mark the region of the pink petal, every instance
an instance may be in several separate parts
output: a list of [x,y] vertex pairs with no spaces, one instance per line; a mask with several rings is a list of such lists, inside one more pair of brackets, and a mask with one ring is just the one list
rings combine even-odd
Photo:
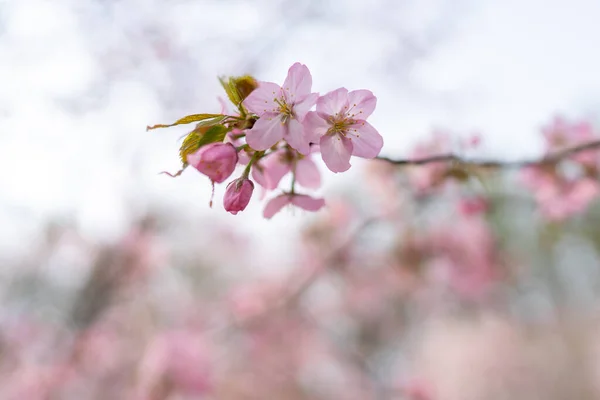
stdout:
[[290,67],[286,78],[282,87],[286,94],[286,97],[294,103],[294,100],[303,98],[310,94],[312,83],[312,77],[307,67],[304,65],[297,62]]
[[598,183],[592,179],[586,178],[576,182],[563,200],[568,203],[575,213],[584,211],[590,203],[596,199],[600,193],[600,187]]
[[325,135],[330,127],[329,123],[322,118],[315,112],[309,112],[306,116],[303,122],[305,130],[305,134],[310,142],[317,143],[321,137]]
[[317,113],[326,119],[326,116],[333,116],[342,113],[343,109],[348,106],[348,93],[347,89],[343,88],[339,88],[326,94],[318,99],[316,106]]
[[336,135],[325,135],[320,140],[320,145],[322,158],[326,165],[331,171],[336,173],[348,170],[351,166],[349,162],[353,147],[352,141],[339,135],[335,134]]
[[266,150],[282,139],[285,133],[286,127],[281,121],[281,114],[267,113],[264,114],[257,120],[252,129],[247,131],[246,140],[248,145],[255,150]]
[[309,141],[304,132],[304,126],[298,120],[294,119],[290,119],[287,123],[287,130],[285,135],[285,139],[291,147],[299,152],[304,155],[308,154],[310,150]]
[[373,158],[377,156],[383,147],[383,138],[372,125],[365,121],[357,121],[356,125],[351,126],[347,133],[347,137],[352,141],[353,148],[352,155],[364,158]]
[[282,151],[276,151],[278,152],[272,153],[261,160],[258,165],[252,168],[252,175],[256,182],[265,188],[271,190],[275,189],[277,187],[283,176],[290,172],[291,167],[289,163],[285,162],[281,157],[284,155]]
[[316,199],[311,197],[307,195],[293,195],[291,201],[294,205],[308,211],[317,211],[322,208],[325,204],[324,199]]
[[266,113],[278,112],[279,106],[274,100],[279,97],[280,97],[281,89],[277,84],[269,82],[259,82],[258,88],[251,92],[251,94],[245,99],[243,103],[246,108],[253,113],[259,116],[261,116]]
[[309,111],[316,103],[318,99],[319,95],[318,93],[311,93],[300,101],[294,104],[293,109],[296,116],[298,120],[302,122]]
[[321,179],[319,171],[316,165],[313,160],[309,157],[305,157],[297,161],[295,171],[296,175],[296,179],[299,184],[307,188],[316,189],[320,187],[321,183]]
[[356,119],[366,120],[373,112],[376,106],[377,100],[371,91],[367,90],[356,90],[348,93],[348,103],[350,107],[349,116]]
[[282,194],[270,200],[265,207],[263,214],[264,218],[269,219],[271,218],[285,206],[291,203],[291,196],[287,194]]

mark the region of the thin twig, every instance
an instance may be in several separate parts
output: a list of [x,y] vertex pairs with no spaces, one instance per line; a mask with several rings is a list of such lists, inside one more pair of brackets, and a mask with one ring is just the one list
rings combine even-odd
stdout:
[[550,164],[555,163],[570,156],[583,151],[596,149],[600,148],[600,139],[575,146],[556,151],[545,156],[540,159],[530,160],[502,161],[466,159],[454,154],[448,154],[436,155],[424,158],[410,159],[394,159],[387,157],[379,156],[376,159],[388,162],[395,165],[423,165],[438,162],[451,162],[476,166],[492,168],[515,168],[538,165]]
[[[216,329],[216,333],[222,337],[232,333],[240,329],[258,325],[275,314],[292,306],[298,302],[302,297],[312,286],[328,269],[326,264],[326,267],[312,269],[297,285],[290,287],[288,292],[267,308],[258,314],[239,321],[231,318],[226,325]],[[324,263],[327,264],[333,260],[347,249],[366,228],[381,219],[381,217],[371,217],[366,219],[360,224],[331,252],[324,258]]]

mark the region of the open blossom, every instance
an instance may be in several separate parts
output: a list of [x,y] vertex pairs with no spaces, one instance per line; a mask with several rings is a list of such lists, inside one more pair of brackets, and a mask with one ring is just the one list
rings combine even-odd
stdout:
[[195,152],[187,156],[187,162],[200,172],[208,176],[213,181],[217,183],[221,183],[227,179],[234,172],[238,159],[237,151],[231,143],[214,143],[203,146]]
[[383,145],[383,139],[374,127],[365,121],[372,113],[376,106],[376,98],[369,90],[357,90],[349,92],[344,88],[340,88],[320,97],[317,102],[316,112],[309,112],[304,123],[307,132],[314,143],[318,141],[323,159],[328,168],[333,172],[344,172],[351,167],[349,160],[352,155],[364,158],[373,158],[378,155]]
[[252,181],[246,178],[239,178],[229,183],[224,196],[224,206],[225,210],[235,215],[240,211],[244,211],[250,200],[253,192],[254,186]]
[[249,146],[256,150],[266,150],[283,139],[293,148],[303,154],[309,154],[310,145],[310,138],[304,133],[303,121],[307,113],[315,104],[319,93],[311,93],[312,78],[307,66],[296,62],[290,69],[282,87],[274,83],[268,82],[259,82],[258,88],[251,93],[243,103],[247,109],[260,117],[247,133],[246,140]]
[[285,206],[291,204],[308,211],[317,211],[325,205],[325,201],[323,199],[319,199],[306,195],[291,193],[285,193],[270,200],[265,207],[263,214],[265,218],[270,219]]
[[271,190],[276,189],[283,177],[290,172],[293,172],[297,183],[307,188],[315,189],[319,187],[321,183],[321,179],[319,171],[316,165],[310,155],[304,156],[288,149],[282,148],[268,155],[259,161],[252,169],[252,175],[255,181],[266,189]]

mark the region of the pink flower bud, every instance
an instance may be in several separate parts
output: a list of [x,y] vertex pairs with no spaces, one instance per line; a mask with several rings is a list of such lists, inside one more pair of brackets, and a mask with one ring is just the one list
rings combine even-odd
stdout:
[[238,156],[235,147],[230,143],[213,143],[201,147],[199,150],[187,156],[187,162],[200,172],[208,176],[214,182],[221,183],[227,179],[233,172],[238,161]]
[[252,181],[246,178],[239,178],[229,183],[224,197],[224,206],[225,210],[235,215],[240,211],[244,210],[248,204],[253,193],[254,185]]

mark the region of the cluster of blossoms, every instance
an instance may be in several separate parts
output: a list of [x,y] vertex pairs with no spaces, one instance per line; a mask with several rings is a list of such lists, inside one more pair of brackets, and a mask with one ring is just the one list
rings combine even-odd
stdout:
[[[526,187],[532,191],[542,215],[547,219],[555,221],[560,221],[583,212],[600,194],[600,185],[598,181],[600,169],[600,156],[594,148],[589,150],[577,152],[568,157],[563,157],[559,159],[550,159],[545,162],[525,168],[521,173],[521,178]],[[548,156],[572,147],[592,142],[599,138],[592,125],[587,122],[570,122],[557,116],[551,124],[543,128],[542,132],[546,143],[546,155]]]
[[245,209],[253,194],[255,182],[268,191],[277,189],[283,177],[291,173],[291,187],[268,201],[264,211],[265,218],[270,218],[287,205],[293,205],[309,211],[317,211],[325,205],[323,198],[315,198],[297,191],[296,185],[309,189],[317,189],[321,183],[319,171],[311,156],[319,152],[327,168],[335,173],[347,171],[350,167],[350,157],[375,158],[383,147],[383,139],[376,129],[366,121],[376,108],[376,97],[368,90],[349,91],[342,87],[322,96],[312,92],[312,78],[307,66],[295,62],[290,68],[282,86],[269,82],[258,82],[250,76],[236,77],[221,81],[229,98],[238,110],[238,115],[216,114],[198,114],[187,116],[170,125],[156,125],[147,129],[197,122],[196,128],[185,138],[179,153],[184,167],[177,175],[190,165],[209,177],[213,183],[223,183],[233,174],[238,164],[245,165],[241,176],[229,182],[224,197],[224,208],[233,215]]

